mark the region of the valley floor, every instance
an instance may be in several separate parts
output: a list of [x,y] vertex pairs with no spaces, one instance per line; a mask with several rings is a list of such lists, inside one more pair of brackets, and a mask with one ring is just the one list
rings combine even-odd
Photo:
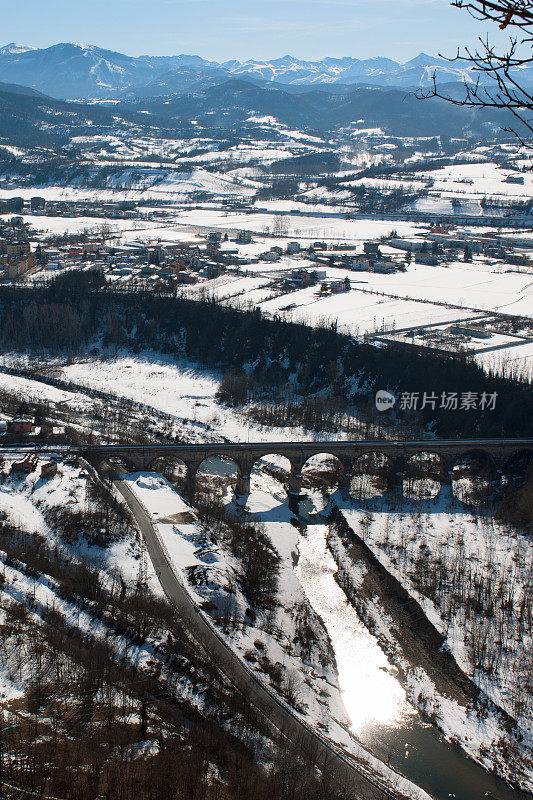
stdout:
[[[327,520],[320,516],[325,507],[321,495],[310,491],[310,507],[302,507],[303,524],[288,510],[283,484],[283,464],[271,459],[252,473],[252,492],[244,509],[235,504],[227,487],[232,481],[220,464],[208,465],[203,479],[219,485],[230,512],[261,526],[281,558],[279,587],[280,619],[265,620],[256,633],[241,634],[238,626],[228,625],[227,636],[254,669],[260,668],[265,645],[265,628],[279,631],[279,638],[268,633],[268,662],[281,664],[290,676],[285,688],[314,725],[346,747],[353,747],[353,734],[373,750],[376,730],[412,731],[422,691],[431,700],[431,686],[425,678],[418,686],[418,694],[398,680],[397,664],[381,651],[379,630],[368,631],[334,580],[335,564],[325,542],[328,537]],[[520,607],[532,551],[527,542],[479,515],[476,510],[443,490],[437,500],[420,501],[406,498],[390,507],[378,497],[357,504],[337,502],[348,520],[391,573],[399,578],[421,605],[430,620],[447,638],[447,645],[459,664],[497,704],[519,717],[526,749],[531,747],[528,734],[530,707],[516,708],[517,686],[511,682],[519,673],[517,666],[527,654],[527,646],[521,651],[519,634],[503,617],[499,623],[509,636],[502,661],[490,675],[485,669],[473,669],[471,636],[477,618],[461,615],[460,604],[443,616],[442,599],[451,593],[445,589],[430,598],[422,581],[432,574],[431,553],[452,568],[458,551],[464,564],[475,565],[477,578],[492,582],[508,578],[515,589],[514,608]],[[219,404],[215,396],[217,380],[189,365],[180,367],[148,359],[124,357],[117,360],[76,363],[61,368],[61,376],[97,388],[108,389],[145,403],[167,414],[176,432],[193,441],[221,434],[236,441],[250,438],[295,438],[294,429],[265,429]],[[134,477],[146,504],[152,507],[165,542],[177,560],[177,565],[199,603],[212,599],[222,609],[229,585],[235,584],[239,566],[188,517],[189,507],[159,475]],[[487,756],[498,730],[473,718],[439,698],[439,726],[451,741],[459,741],[466,751],[489,766],[492,758]],[[41,382],[1,375],[2,387],[71,406],[75,413],[91,407],[92,399],[80,393],[61,392]],[[317,653],[305,655],[293,642],[296,626],[310,623],[320,642]],[[26,526],[34,512],[18,498],[12,510]],[[246,611],[246,599],[233,589],[234,608]],[[313,608],[307,621],[295,606]],[[355,572],[354,580],[361,580],[364,574]],[[526,775],[522,785],[532,785]]]

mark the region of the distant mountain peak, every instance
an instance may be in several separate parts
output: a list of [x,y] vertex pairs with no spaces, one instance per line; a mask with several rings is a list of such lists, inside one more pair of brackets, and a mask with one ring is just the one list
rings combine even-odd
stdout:
[[423,52],[418,55],[412,59],[404,63],[403,67],[411,67],[420,66],[424,67],[439,63],[443,60],[438,57],[431,56]]
[[12,42],[0,48],[0,55],[18,54],[28,52],[33,50],[36,48],[18,43]]
[[[326,88],[341,90],[348,86],[387,87],[407,89],[430,85],[434,74],[447,82],[461,82],[473,79],[467,62],[452,63],[423,52],[407,62],[401,63],[384,56],[362,59],[350,56],[328,57],[311,62],[289,54],[273,59],[230,60],[223,63],[193,55],[150,56],[144,55],[137,57],[83,43],[58,43],[41,50],[12,42],[0,49],[0,82],[31,87],[53,97],[75,99],[100,99],[123,96],[126,91],[129,97],[159,96],[197,90],[232,79],[248,81],[266,87],[292,86],[294,90]],[[521,80],[533,85],[533,68],[529,67],[521,71]]]

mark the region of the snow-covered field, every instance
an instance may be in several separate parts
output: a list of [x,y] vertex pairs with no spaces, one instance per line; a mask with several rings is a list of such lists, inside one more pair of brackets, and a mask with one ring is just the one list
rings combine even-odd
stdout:
[[[201,192],[215,195],[238,195],[244,197],[254,195],[254,190],[238,179],[232,180],[200,168],[185,172],[137,168],[133,170],[121,169],[118,163],[116,171],[107,179],[105,188],[99,189],[85,188],[81,181],[79,186],[56,186],[38,187],[39,195],[48,200],[111,200],[115,201],[126,200],[154,200],[173,201],[186,200],[192,193]],[[35,193],[35,189],[29,190],[23,187],[15,190],[1,189],[0,199],[6,199],[13,196],[30,197]]]
[[[44,233],[52,235],[88,233],[96,235],[105,230],[108,235],[124,236],[128,232],[134,229],[140,235],[143,231],[155,229],[156,225],[138,220],[120,220],[92,217],[62,217],[41,215],[37,216],[31,215],[22,215],[24,223],[30,225],[37,234]],[[9,215],[2,215],[3,219],[9,218]]]
[[[32,473],[23,477],[10,477],[0,485],[0,511],[8,522],[24,531],[41,534],[54,544],[59,545],[45,519],[43,512],[46,508],[70,506],[74,511],[83,508],[87,487],[87,482],[80,469],[63,463],[56,477],[44,482],[40,477],[40,467],[45,462],[41,460]],[[4,462],[4,470],[9,470],[13,459]]]
[[[37,381],[0,372],[0,388],[26,398],[28,402],[48,402],[55,405],[64,405],[81,412],[88,409],[92,402],[84,394],[66,391]],[[0,358],[0,363],[10,365],[13,359],[4,356]]]
[[[355,336],[370,332],[395,327],[400,328],[421,325],[430,322],[441,322],[468,317],[470,313],[443,308],[436,308],[417,301],[392,299],[357,291],[357,285],[354,281],[352,290],[334,295],[318,296],[316,287],[310,287],[285,294],[273,299],[260,303],[261,310],[269,314],[282,314],[284,319],[314,325],[337,321],[339,328]],[[246,296],[240,296],[240,302],[246,302]],[[294,304],[293,308],[282,310]]]
[[[495,310],[518,315],[533,316],[533,274],[505,271],[499,266],[493,267],[479,261],[469,265],[462,262],[452,262],[448,267],[411,264],[405,273],[401,272],[385,275],[368,272],[358,272],[326,267],[327,278],[349,278],[352,288],[350,293],[314,299],[318,305],[328,303],[334,312],[335,304],[342,309],[347,304],[357,303],[358,289],[397,296],[413,304],[421,300],[483,310]],[[308,298],[316,293],[316,287],[284,295],[279,301],[296,302],[303,296],[308,303]],[[393,311],[382,313],[382,318],[389,326],[403,327]],[[386,302],[388,298],[366,295],[366,303],[375,304]],[[432,318],[437,311],[434,306],[427,310],[427,322],[440,320]],[[443,313],[452,318],[458,309],[443,309]],[[354,314],[353,324],[358,323],[357,314]],[[298,263],[293,262],[293,269]]]
[[502,195],[508,197],[529,200],[533,194],[533,177],[530,172],[520,173],[524,180],[524,184],[506,183],[505,179],[509,176],[518,174],[507,169],[500,169],[495,163],[477,163],[447,166],[441,169],[421,174],[427,178],[432,178],[434,182],[433,191],[440,191],[444,194],[458,196],[495,196]]
[[[394,228],[400,236],[413,236],[422,226],[416,223],[372,220],[353,220],[331,217],[309,216],[303,215],[283,215],[283,236],[320,239],[349,240],[359,242],[389,234]],[[215,227],[232,227],[260,233],[275,231],[278,205],[270,202],[272,213],[258,213],[248,214],[240,212],[230,213],[219,211],[200,210],[184,211],[180,216],[180,222]]]
[[178,434],[181,425],[192,441],[216,440],[245,441],[253,436],[256,441],[281,441],[308,438],[332,438],[329,434],[311,434],[300,429],[264,426],[250,421],[245,421],[239,412],[221,405],[215,398],[221,375],[199,370],[186,362],[179,364],[148,352],[144,357],[123,356],[108,362],[98,360],[75,363],[60,368],[61,377],[81,385],[93,387],[107,392],[110,388],[118,395],[143,403],[175,417]]
[[[157,241],[178,242],[184,241],[191,242],[197,241],[195,232],[186,226],[170,225],[165,222],[138,219],[130,220],[90,217],[66,217],[22,215],[24,222],[32,227],[35,240],[51,235],[72,235],[86,233],[95,236],[104,236],[107,243],[113,242],[117,244],[129,244],[133,242],[153,242]],[[11,215],[4,215],[1,219]]]
[[183,289],[183,295],[189,297],[197,297],[205,294],[218,301],[241,298],[244,303],[259,302],[263,299],[272,295],[274,290],[266,288],[272,281],[267,277],[239,277],[223,275],[217,278]]
[[[388,190],[401,187],[407,190],[418,190],[429,187],[429,197],[417,200],[414,207],[421,211],[440,211],[444,213],[455,213],[451,201],[455,197],[461,202],[460,213],[478,216],[484,213],[479,201],[484,197],[493,197],[503,200],[529,200],[533,193],[533,179],[530,172],[520,173],[506,169],[502,169],[493,162],[485,162],[446,166],[442,168],[425,172],[416,171],[416,175],[407,179],[395,175],[385,178],[366,177],[343,184],[347,186],[365,185]],[[518,175],[524,179],[524,184],[506,182],[507,177]]]

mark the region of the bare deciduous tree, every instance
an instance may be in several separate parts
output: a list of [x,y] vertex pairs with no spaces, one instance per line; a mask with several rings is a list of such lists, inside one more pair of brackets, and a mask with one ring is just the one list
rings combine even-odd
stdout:
[[432,88],[427,91],[420,90],[416,95],[424,99],[436,97],[461,106],[476,109],[494,109],[507,110],[515,117],[516,125],[503,127],[504,131],[514,134],[523,145],[531,147],[531,143],[525,140],[533,131],[533,90],[521,77],[521,69],[533,64],[532,48],[533,40],[533,2],[529,0],[453,0],[452,5],[467,12],[477,20],[497,24],[500,29],[509,31],[508,45],[501,50],[487,38],[479,37],[477,47],[458,48],[456,55],[451,58],[438,54],[449,62],[463,61],[468,65],[473,75],[473,82],[464,81],[465,92],[462,97],[456,97],[439,89],[434,74]]

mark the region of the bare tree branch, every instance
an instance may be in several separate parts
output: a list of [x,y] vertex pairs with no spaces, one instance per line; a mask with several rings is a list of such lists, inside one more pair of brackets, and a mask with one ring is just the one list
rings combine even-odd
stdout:
[[439,98],[456,105],[476,109],[495,109],[507,111],[515,118],[518,127],[502,127],[503,131],[514,134],[524,146],[533,147],[528,138],[533,132],[533,88],[525,85],[521,78],[521,69],[533,65],[533,0],[452,0],[451,6],[467,10],[472,17],[481,21],[488,21],[498,24],[500,28],[514,30],[516,35],[510,36],[508,47],[504,52],[498,51],[488,38],[479,38],[477,48],[458,48],[455,57],[439,56],[450,63],[462,61],[472,76],[472,80],[463,79],[464,94],[460,99],[440,90],[434,73],[432,86],[428,91],[420,90],[416,93],[420,99]]
[[452,0],[452,6],[461,9],[466,9],[474,18],[485,21],[488,20],[498,23],[502,30],[510,26],[526,29],[533,23],[533,10],[531,2],[527,0],[502,0],[498,2],[489,0]]

